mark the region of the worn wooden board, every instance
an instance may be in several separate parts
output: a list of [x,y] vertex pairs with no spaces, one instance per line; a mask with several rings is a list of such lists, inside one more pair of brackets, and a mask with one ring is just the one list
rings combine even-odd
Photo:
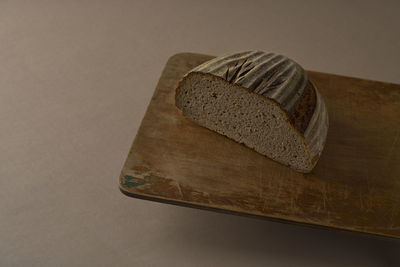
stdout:
[[319,89],[326,102],[330,118],[330,127],[324,151],[315,169],[309,174],[301,174],[277,163],[223,136],[201,127],[182,116],[174,105],[174,90],[178,82],[187,71],[212,57],[198,54],[182,53],[170,58],[162,74],[120,176],[120,187],[123,193],[135,197],[176,204],[235,213],[306,224],[400,238],[400,85],[309,71],[309,76]]

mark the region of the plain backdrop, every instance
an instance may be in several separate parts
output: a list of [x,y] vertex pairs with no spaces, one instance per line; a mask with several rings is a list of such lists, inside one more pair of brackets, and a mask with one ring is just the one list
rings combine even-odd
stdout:
[[104,1],[4,1],[0,2],[0,266],[400,266],[400,241],[391,239],[381,239],[349,233],[314,229],[162,204],[126,197],[118,190],[118,179],[120,171],[165,63],[169,57],[178,52],[193,52],[217,55],[238,51],[255,49],[282,53],[296,60],[307,69],[396,83],[400,83],[400,1],[394,1]]

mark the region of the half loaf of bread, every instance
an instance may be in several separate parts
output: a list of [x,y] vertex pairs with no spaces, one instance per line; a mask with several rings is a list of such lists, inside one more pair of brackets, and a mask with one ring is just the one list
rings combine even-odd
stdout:
[[198,124],[228,137],[274,160],[301,172],[310,172],[317,162],[323,149],[328,129],[328,114],[323,100],[316,88],[309,80],[305,71],[300,65],[285,56],[257,51],[249,51],[217,57],[198,66],[185,75],[177,87],[175,99],[177,107],[182,110],[184,116]]

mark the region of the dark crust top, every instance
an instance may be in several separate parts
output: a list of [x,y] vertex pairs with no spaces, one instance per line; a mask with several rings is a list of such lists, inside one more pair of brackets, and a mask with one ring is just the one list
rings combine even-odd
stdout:
[[230,83],[238,85],[258,94],[275,101],[285,110],[288,115],[292,114],[301,100],[306,88],[308,82],[308,78],[306,73],[302,67],[294,61],[282,55],[271,53],[267,53],[260,51],[247,51],[227,55],[214,58],[194,68],[191,72],[199,72],[211,74],[219,77]]

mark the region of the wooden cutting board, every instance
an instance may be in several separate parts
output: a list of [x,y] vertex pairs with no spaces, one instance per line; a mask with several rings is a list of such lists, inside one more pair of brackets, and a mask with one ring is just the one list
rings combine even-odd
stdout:
[[325,148],[319,161],[311,174],[301,174],[275,162],[221,135],[199,126],[185,118],[174,105],[174,91],[178,82],[188,70],[214,57],[200,54],[182,53],[169,58],[134,141],[120,177],[120,190],[129,196],[174,204],[278,220],[400,238],[400,85],[309,71],[309,77],[315,84],[324,98],[329,111],[330,125]]

